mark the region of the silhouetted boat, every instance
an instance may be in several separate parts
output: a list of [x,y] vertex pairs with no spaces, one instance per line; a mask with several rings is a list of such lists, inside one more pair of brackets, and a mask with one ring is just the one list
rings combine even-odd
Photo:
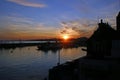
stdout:
[[38,47],[38,50],[57,50],[62,48],[63,47],[59,44],[53,43],[49,43],[51,44],[45,44],[36,46]]
[[87,51],[87,49],[83,48],[82,49],[83,51]]

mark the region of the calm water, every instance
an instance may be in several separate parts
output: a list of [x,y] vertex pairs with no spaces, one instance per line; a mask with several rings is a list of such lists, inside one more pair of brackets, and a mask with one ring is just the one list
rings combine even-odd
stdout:
[[[57,65],[58,59],[58,55],[59,51],[54,52],[52,51],[48,51],[44,52],[42,51],[38,51],[36,46],[31,46],[33,47],[29,47],[17,48],[13,50],[14,49],[4,50],[0,50],[0,80],[42,80],[46,77],[48,76],[48,70],[54,66]],[[61,49],[60,52],[60,59],[61,63],[65,63],[64,62],[73,60],[86,55],[86,52],[82,51],[80,46],[79,48],[65,49]]]

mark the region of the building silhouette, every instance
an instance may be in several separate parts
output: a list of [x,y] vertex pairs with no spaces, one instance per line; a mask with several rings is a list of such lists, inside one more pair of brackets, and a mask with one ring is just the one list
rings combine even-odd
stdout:
[[90,38],[88,39],[87,44],[87,55],[88,57],[97,58],[102,58],[109,57],[116,58],[120,58],[120,12],[119,12],[117,17],[116,18],[116,29],[118,30],[114,30],[108,23],[104,23],[102,19],[100,23],[98,23],[98,28]]

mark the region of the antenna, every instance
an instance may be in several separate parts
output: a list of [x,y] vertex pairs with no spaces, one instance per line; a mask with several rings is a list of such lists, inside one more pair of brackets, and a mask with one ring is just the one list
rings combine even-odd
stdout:
[[58,62],[57,64],[59,67],[60,63],[60,50],[58,50]]

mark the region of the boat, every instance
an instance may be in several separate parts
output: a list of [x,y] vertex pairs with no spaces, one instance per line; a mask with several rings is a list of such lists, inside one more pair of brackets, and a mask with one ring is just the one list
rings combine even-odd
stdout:
[[57,50],[62,48],[62,46],[60,44],[56,43],[50,43],[48,44],[42,44],[37,46],[38,50]]
[[87,51],[87,49],[83,48],[82,49],[83,51]]

